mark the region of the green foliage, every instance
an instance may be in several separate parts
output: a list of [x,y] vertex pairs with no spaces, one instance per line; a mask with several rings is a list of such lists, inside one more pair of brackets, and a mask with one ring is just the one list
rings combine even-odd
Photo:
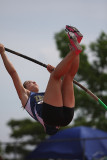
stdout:
[[[8,125],[11,127],[12,131],[11,137],[17,139],[17,138],[20,139],[26,136],[29,136],[30,135],[34,137],[32,138],[36,140],[37,138],[38,141],[43,139],[45,138],[45,134],[43,128],[40,123],[34,122],[36,121],[32,121],[29,119],[26,119],[22,120],[12,120],[8,122]],[[32,142],[34,142],[33,140]]]
[[103,91],[103,92],[106,91],[107,91],[107,34],[106,34],[103,32],[102,32],[96,42],[90,44],[90,48],[93,53],[95,54],[96,58],[93,63],[93,68],[94,72],[93,70],[94,74],[93,72],[94,75],[96,71],[96,77],[97,75],[96,82],[97,83],[93,82],[92,85],[95,86],[96,84],[96,87],[94,87],[98,93],[99,90],[100,92]]
[[107,67],[107,34],[106,34],[103,32],[102,32],[96,42],[91,43],[90,45],[91,51],[95,52],[96,56],[98,59],[94,61],[95,68],[98,67],[98,70],[101,69],[101,71]]
[[16,154],[22,158],[20,159],[24,159],[24,157],[32,150],[28,148],[31,148],[31,146],[34,146],[35,149],[35,146],[43,140],[45,139],[46,135],[43,128],[40,123],[33,121],[29,119],[25,119],[23,120],[10,120],[8,123],[8,125],[11,129],[11,134],[10,136],[15,139],[16,143],[8,144],[5,150],[7,154],[13,153]]

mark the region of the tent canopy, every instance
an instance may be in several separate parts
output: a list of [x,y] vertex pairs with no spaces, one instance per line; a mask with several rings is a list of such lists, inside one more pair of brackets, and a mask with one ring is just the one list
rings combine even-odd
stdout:
[[27,157],[27,159],[45,158],[51,158],[55,159],[59,158],[64,159],[72,159],[84,160],[85,158],[88,160],[92,160],[92,158],[98,157],[107,156],[107,132],[104,132],[100,130],[91,128],[89,127],[79,126],[81,127],[75,127],[67,129],[60,131],[55,135],[52,136],[48,139],[38,145],[33,152],[30,153]]

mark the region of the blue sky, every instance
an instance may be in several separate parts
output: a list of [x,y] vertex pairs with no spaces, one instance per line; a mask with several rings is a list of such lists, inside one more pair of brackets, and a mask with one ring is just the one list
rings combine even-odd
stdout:
[[[66,24],[70,25],[75,26],[79,29],[84,36],[82,43],[87,45],[91,42],[96,40],[102,30],[107,33],[107,0],[53,0],[55,1],[46,0],[0,0],[0,43],[4,44],[4,46],[13,50],[14,50],[43,62],[44,63],[49,64],[49,63],[55,66],[61,61],[58,50],[57,50],[54,38],[54,34],[58,32],[64,28]],[[11,79],[5,69],[2,61],[0,57],[0,141],[4,142],[11,141],[10,137],[9,139],[10,130],[6,124],[10,119],[18,119],[29,118],[29,115],[21,108],[21,104],[18,98]],[[49,78],[49,74],[46,69],[26,60],[11,54],[7,53],[9,58],[15,67],[18,73],[21,78],[22,82],[29,79],[34,80],[38,83],[40,87],[40,91],[44,91],[46,87]]]

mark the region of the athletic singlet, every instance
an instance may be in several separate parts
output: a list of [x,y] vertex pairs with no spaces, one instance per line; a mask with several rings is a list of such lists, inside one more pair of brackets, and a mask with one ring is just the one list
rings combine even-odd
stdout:
[[28,100],[26,105],[25,106],[25,110],[29,113],[31,117],[35,119],[37,121],[41,123],[44,128],[44,129],[47,134],[52,135],[56,133],[59,129],[59,127],[55,126],[57,127],[53,126],[50,126],[44,123],[43,119],[42,118],[42,110],[43,106],[42,104],[43,102],[44,92],[40,93],[31,92]]

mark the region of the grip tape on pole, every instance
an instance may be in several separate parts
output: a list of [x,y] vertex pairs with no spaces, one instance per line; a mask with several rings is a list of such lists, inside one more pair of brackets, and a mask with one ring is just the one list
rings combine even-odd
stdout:
[[98,98],[98,102],[107,110],[107,106],[99,99]]

